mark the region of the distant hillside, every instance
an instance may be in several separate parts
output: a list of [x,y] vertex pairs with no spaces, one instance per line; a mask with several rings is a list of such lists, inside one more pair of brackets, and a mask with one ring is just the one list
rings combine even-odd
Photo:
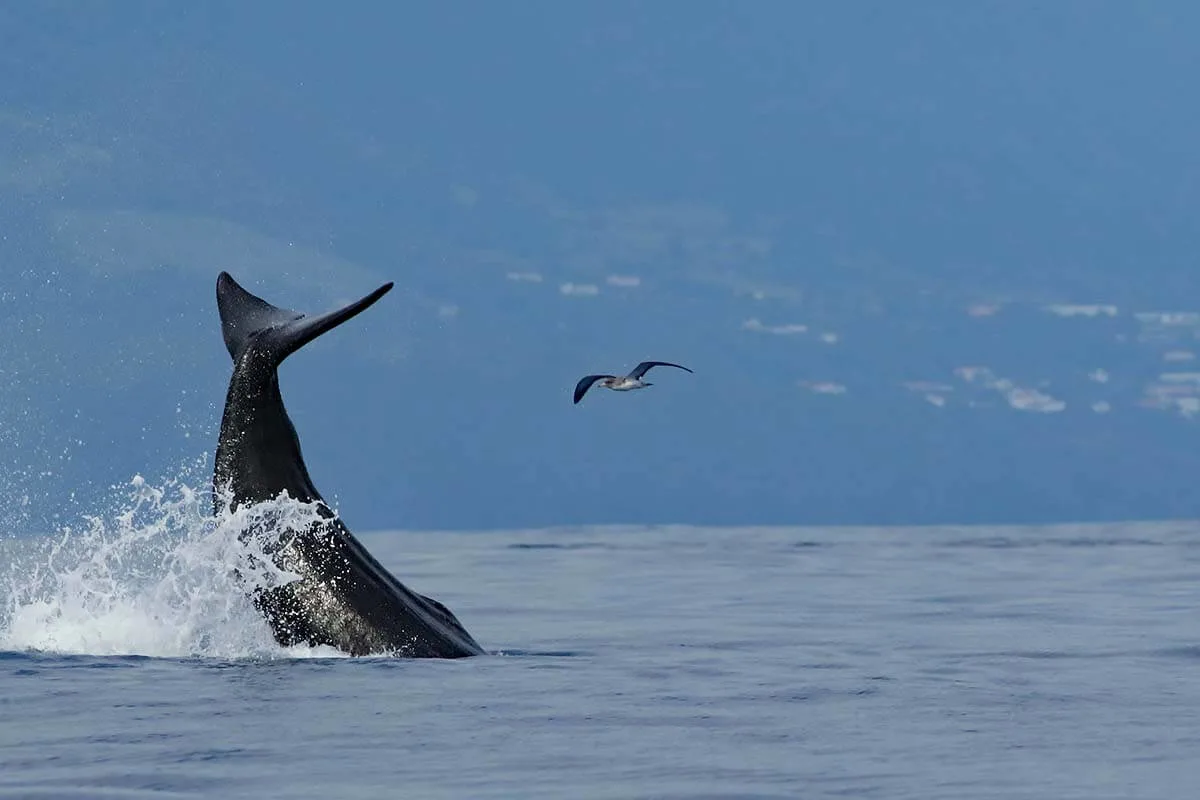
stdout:
[[[487,527],[608,522],[755,523],[1025,522],[1197,516],[1200,321],[1194,104],[1178,102],[1194,38],[1144,11],[993,6],[934,13],[931,6],[808,9],[791,3],[699,8],[684,20],[662,9],[631,5],[482,7],[466,22],[447,9],[300,15],[284,4],[205,4],[180,12],[140,0],[115,10],[52,4],[0,10],[0,117],[0,493],[12,531],[42,530],[106,507],[133,474],[204,481],[229,374],[212,291],[222,268],[275,303],[320,311],[395,279],[398,288],[368,313],[296,355],[283,368],[284,391],[317,483],[357,527]],[[654,375],[654,388],[623,396],[598,391],[573,407],[569,390],[585,372],[626,370],[645,357],[680,362],[696,372]]]

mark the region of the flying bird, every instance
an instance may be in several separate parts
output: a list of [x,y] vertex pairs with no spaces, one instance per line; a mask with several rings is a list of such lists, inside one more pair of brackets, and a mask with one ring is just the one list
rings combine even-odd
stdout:
[[645,361],[640,363],[625,376],[618,376],[598,374],[585,376],[577,384],[574,391],[573,402],[577,405],[593,384],[599,383],[601,387],[617,391],[626,391],[643,388],[654,385],[641,379],[654,366],[666,366],[678,368],[691,373],[691,369],[674,363],[658,361]]

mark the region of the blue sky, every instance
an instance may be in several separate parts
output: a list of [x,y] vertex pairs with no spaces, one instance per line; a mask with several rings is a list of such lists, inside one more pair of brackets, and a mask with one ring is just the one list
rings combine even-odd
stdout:
[[[106,7],[51,3],[0,9],[0,252],[7,280],[1,292],[0,495],[36,530],[104,503],[135,472],[162,477],[212,453],[229,367],[217,326],[212,284],[222,268],[274,302],[320,311],[395,279],[398,288],[370,311],[285,364],[284,389],[317,484],[357,527],[498,527],[609,522],[772,523],[1035,521],[1193,515],[1196,319],[1197,132],[1200,118],[1191,95],[1200,12],[1192,3],[558,3],[350,4],[326,11],[278,2],[184,5],[132,2]],[[644,358],[678,361],[697,371],[658,376],[647,392],[569,399],[580,374],[627,369]]]

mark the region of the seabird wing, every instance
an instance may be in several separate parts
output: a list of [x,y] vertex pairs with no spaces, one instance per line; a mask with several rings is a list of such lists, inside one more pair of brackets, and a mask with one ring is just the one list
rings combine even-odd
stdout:
[[653,366],[668,366],[678,368],[686,371],[690,373],[694,371],[684,366],[668,362],[656,361],[645,361],[638,364],[628,375],[629,378],[639,379],[649,371]]
[[600,380],[613,377],[615,376],[598,374],[596,375],[589,375],[582,378],[577,384],[574,391],[573,402],[577,405],[582,398],[594,383]]

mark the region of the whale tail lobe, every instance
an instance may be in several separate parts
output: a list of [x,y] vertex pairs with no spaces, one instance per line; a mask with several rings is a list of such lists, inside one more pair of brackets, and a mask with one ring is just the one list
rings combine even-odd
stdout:
[[274,356],[276,364],[281,363],[286,357],[314,339],[352,318],[372,305],[394,286],[389,282],[357,301],[334,311],[313,315],[274,306],[244,289],[226,272],[220,272],[217,283],[217,300],[224,340],[231,356],[236,362],[244,351],[253,344],[260,345]]

